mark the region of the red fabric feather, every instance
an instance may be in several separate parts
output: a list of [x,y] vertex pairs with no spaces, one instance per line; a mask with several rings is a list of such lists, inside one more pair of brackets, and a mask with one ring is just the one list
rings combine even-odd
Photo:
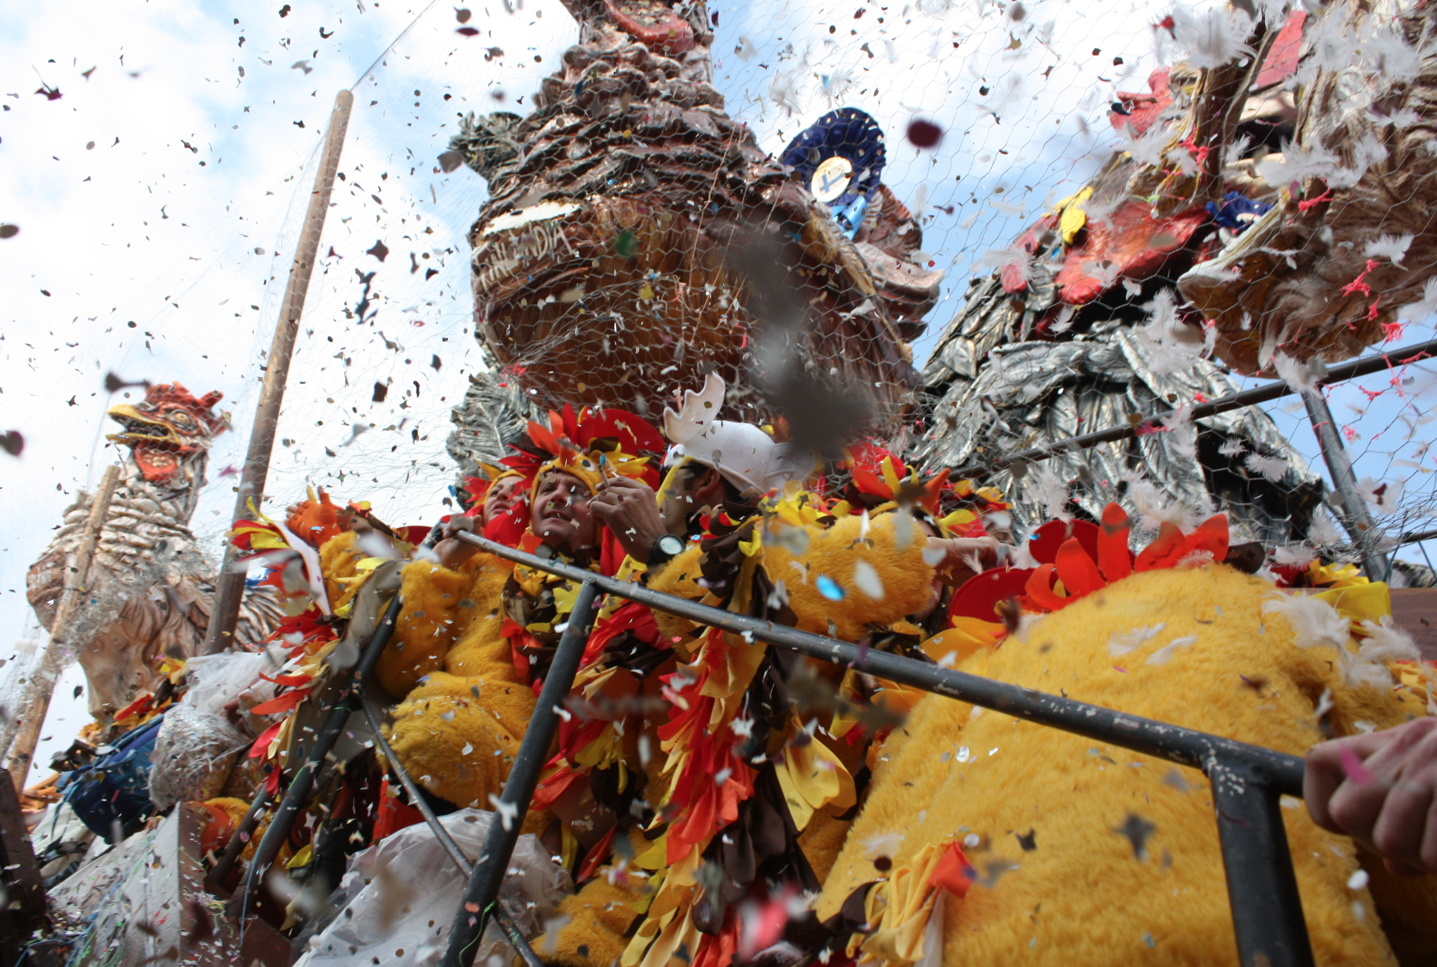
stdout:
[[1133,556],[1129,548],[1131,522],[1125,511],[1116,503],[1110,503],[1104,508],[1098,539],[1098,567],[1109,583],[1128,577],[1133,570]]

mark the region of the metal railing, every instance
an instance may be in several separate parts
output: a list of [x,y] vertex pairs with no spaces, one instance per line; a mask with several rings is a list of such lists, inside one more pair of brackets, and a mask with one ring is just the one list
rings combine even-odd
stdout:
[[854,668],[902,684],[1202,770],[1210,780],[1240,961],[1244,965],[1265,963],[1273,967],[1308,967],[1313,959],[1279,804],[1281,795],[1302,796],[1304,762],[1299,757],[918,661],[730,612],[515,550],[464,531],[457,538],[504,559],[581,584],[577,596],[497,808],[501,822],[493,822],[454,919],[442,967],[471,967],[487,918],[498,910],[497,894],[536,786],[589,635],[600,592],[829,662]]
[[455,864],[469,877],[453,921],[442,967],[471,967],[488,919],[492,916],[528,967],[538,967],[540,961],[499,904],[499,890],[560,721],[559,713],[576,677],[602,593],[611,594],[709,626],[791,650],[808,657],[861,670],[878,677],[1204,771],[1210,781],[1240,962],[1278,967],[1308,967],[1314,963],[1279,804],[1280,796],[1303,797],[1303,759],[1249,744],[910,659],[709,606],[510,548],[462,531],[457,538],[501,558],[579,583],[580,589],[540,693],[476,863],[468,863],[389,748],[366,692],[374,666],[389,640],[402,605],[397,592],[364,648],[344,691],[312,741],[256,851],[242,888],[231,898],[229,913],[243,916],[256,873],[269,867],[313,790],[315,779],[351,713],[362,709],[397,776]]

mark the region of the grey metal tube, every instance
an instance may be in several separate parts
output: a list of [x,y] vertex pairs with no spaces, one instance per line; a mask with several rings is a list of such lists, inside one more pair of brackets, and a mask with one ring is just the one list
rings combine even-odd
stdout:
[[1279,794],[1267,787],[1260,776],[1242,765],[1214,758],[1208,769],[1240,962],[1245,967],[1311,967],[1314,961],[1280,807]]
[[[472,876],[473,867],[426,800],[383,736],[382,723],[366,692],[361,697],[361,708],[375,734],[376,741],[388,760],[390,767],[446,853],[466,878]],[[544,967],[543,963],[501,904],[496,903],[493,908],[495,921],[527,967]]]
[[1357,479],[1342,443],[1331,412],[1321,391],[1306,391],[1301,394],[1310,422],[1344,511],[1342,520],[1362,558],[1364,568],[1370,581],[1381,581],[1386,579],[1388,568],[1387,559],[1377,548],[1377,529],[1365,503],[1357,491]]
[[479,940],[494,906],[518,836],[522,820],[532,799],[560,720],[558,713],[573,684],[587,641],[599,593],[598,576],[580,568],[565,568],[582,583],[537,700],[535,714],[528,725],[499,802],[497,821],[490,824],[486,841],[455,916],[441,967],[472,967]]
[[[1137,426],[1120,426],[1078,436],[1052,444],[994,457],[983,464],[970,465],[953,472],[958,477],[973,476],[1023,463],[1037,462],[1061,453],[1085,449],[1104,443],[1134,437],[1138,431]],[[1437,339],[1329,367],[1325,376],[1317,381],[1320,387],[1371,374],[1398,365],[1437,355]],[[1285,397],[1296,393],[1284,380],[1192,406],[1189,412],[1192,419],[1201,419],[1239,408]]]
[[1212,756],[1252,767],[1279,793],[1302,797],[1303,759],[1253,745],[929,664],[722,610],[528,554],[465,532],[458,538],[495,555],[572,580],[589,582],[606,592],[707,625],[765,641],[828,662],[857,668],[884,678],[1188,766],[1204,769]]

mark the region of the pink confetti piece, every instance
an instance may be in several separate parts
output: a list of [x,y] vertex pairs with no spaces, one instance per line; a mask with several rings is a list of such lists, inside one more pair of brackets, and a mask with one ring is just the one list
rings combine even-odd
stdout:
[[1347,778],[1359,784],[1364,784],[1371,781],[1373,777],[1371,773],[1353,751],[1348,746],[1344,746],[1339,749],[1340,763]]

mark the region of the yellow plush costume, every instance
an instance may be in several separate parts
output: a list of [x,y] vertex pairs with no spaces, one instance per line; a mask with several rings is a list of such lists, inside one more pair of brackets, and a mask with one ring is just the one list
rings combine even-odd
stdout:
[[[946,965],[1202,964],[1234,961],[1236,948],[1208,783],[1197,771],[937,696],[925,698],[883,751],[865,804],[816,905],[820,919],[832,918],[858,888],[868,886],[870,928],[856,954],[862,963],[908,964],[925,956],[924,927],[938,894],[923,873],[952,841],[961,843],[978,876],[964,899],[943,890],[942,963]],[[1338,735],[1360,727],[1387,728],[1425,710],[1412,690],[1346,683],[1342,670],[1352,664],[1332,647],[1304,647],[1286,614],[1263,607],[1281,594],[1271,584],[1217,564],[1197,568],[1152,570],[1120,580],[1042,619],[1023,636],[968,658],[961,670],[1300,755],[1323,738],[1314,710],[1328,691],[1334,707],[1326,721]],[[1283,811],[1316,960],[1321,965],[1390,963],[1391,954],[1371,895],[1353,876],[1359,864],[1352,842],[1317,829],[1299,801],[1288,800]],[[1404,914],[1430,926],[1437,911],[1430,877],[1405,886]]]
[[490,795],[500,791],[534,708],[535,695],[514,667],[508,641],[500,636],[502,594],[510,567],[499,559],[481,552],[454,570],[420,562],[409,565],[404,572],[406,606],[395,631],[395,646],[386,651],[378,672],[386,690],[406,696],[394,710],[389,739],[396,754],[413,777],[432,793],[460,806],[487,807]]

